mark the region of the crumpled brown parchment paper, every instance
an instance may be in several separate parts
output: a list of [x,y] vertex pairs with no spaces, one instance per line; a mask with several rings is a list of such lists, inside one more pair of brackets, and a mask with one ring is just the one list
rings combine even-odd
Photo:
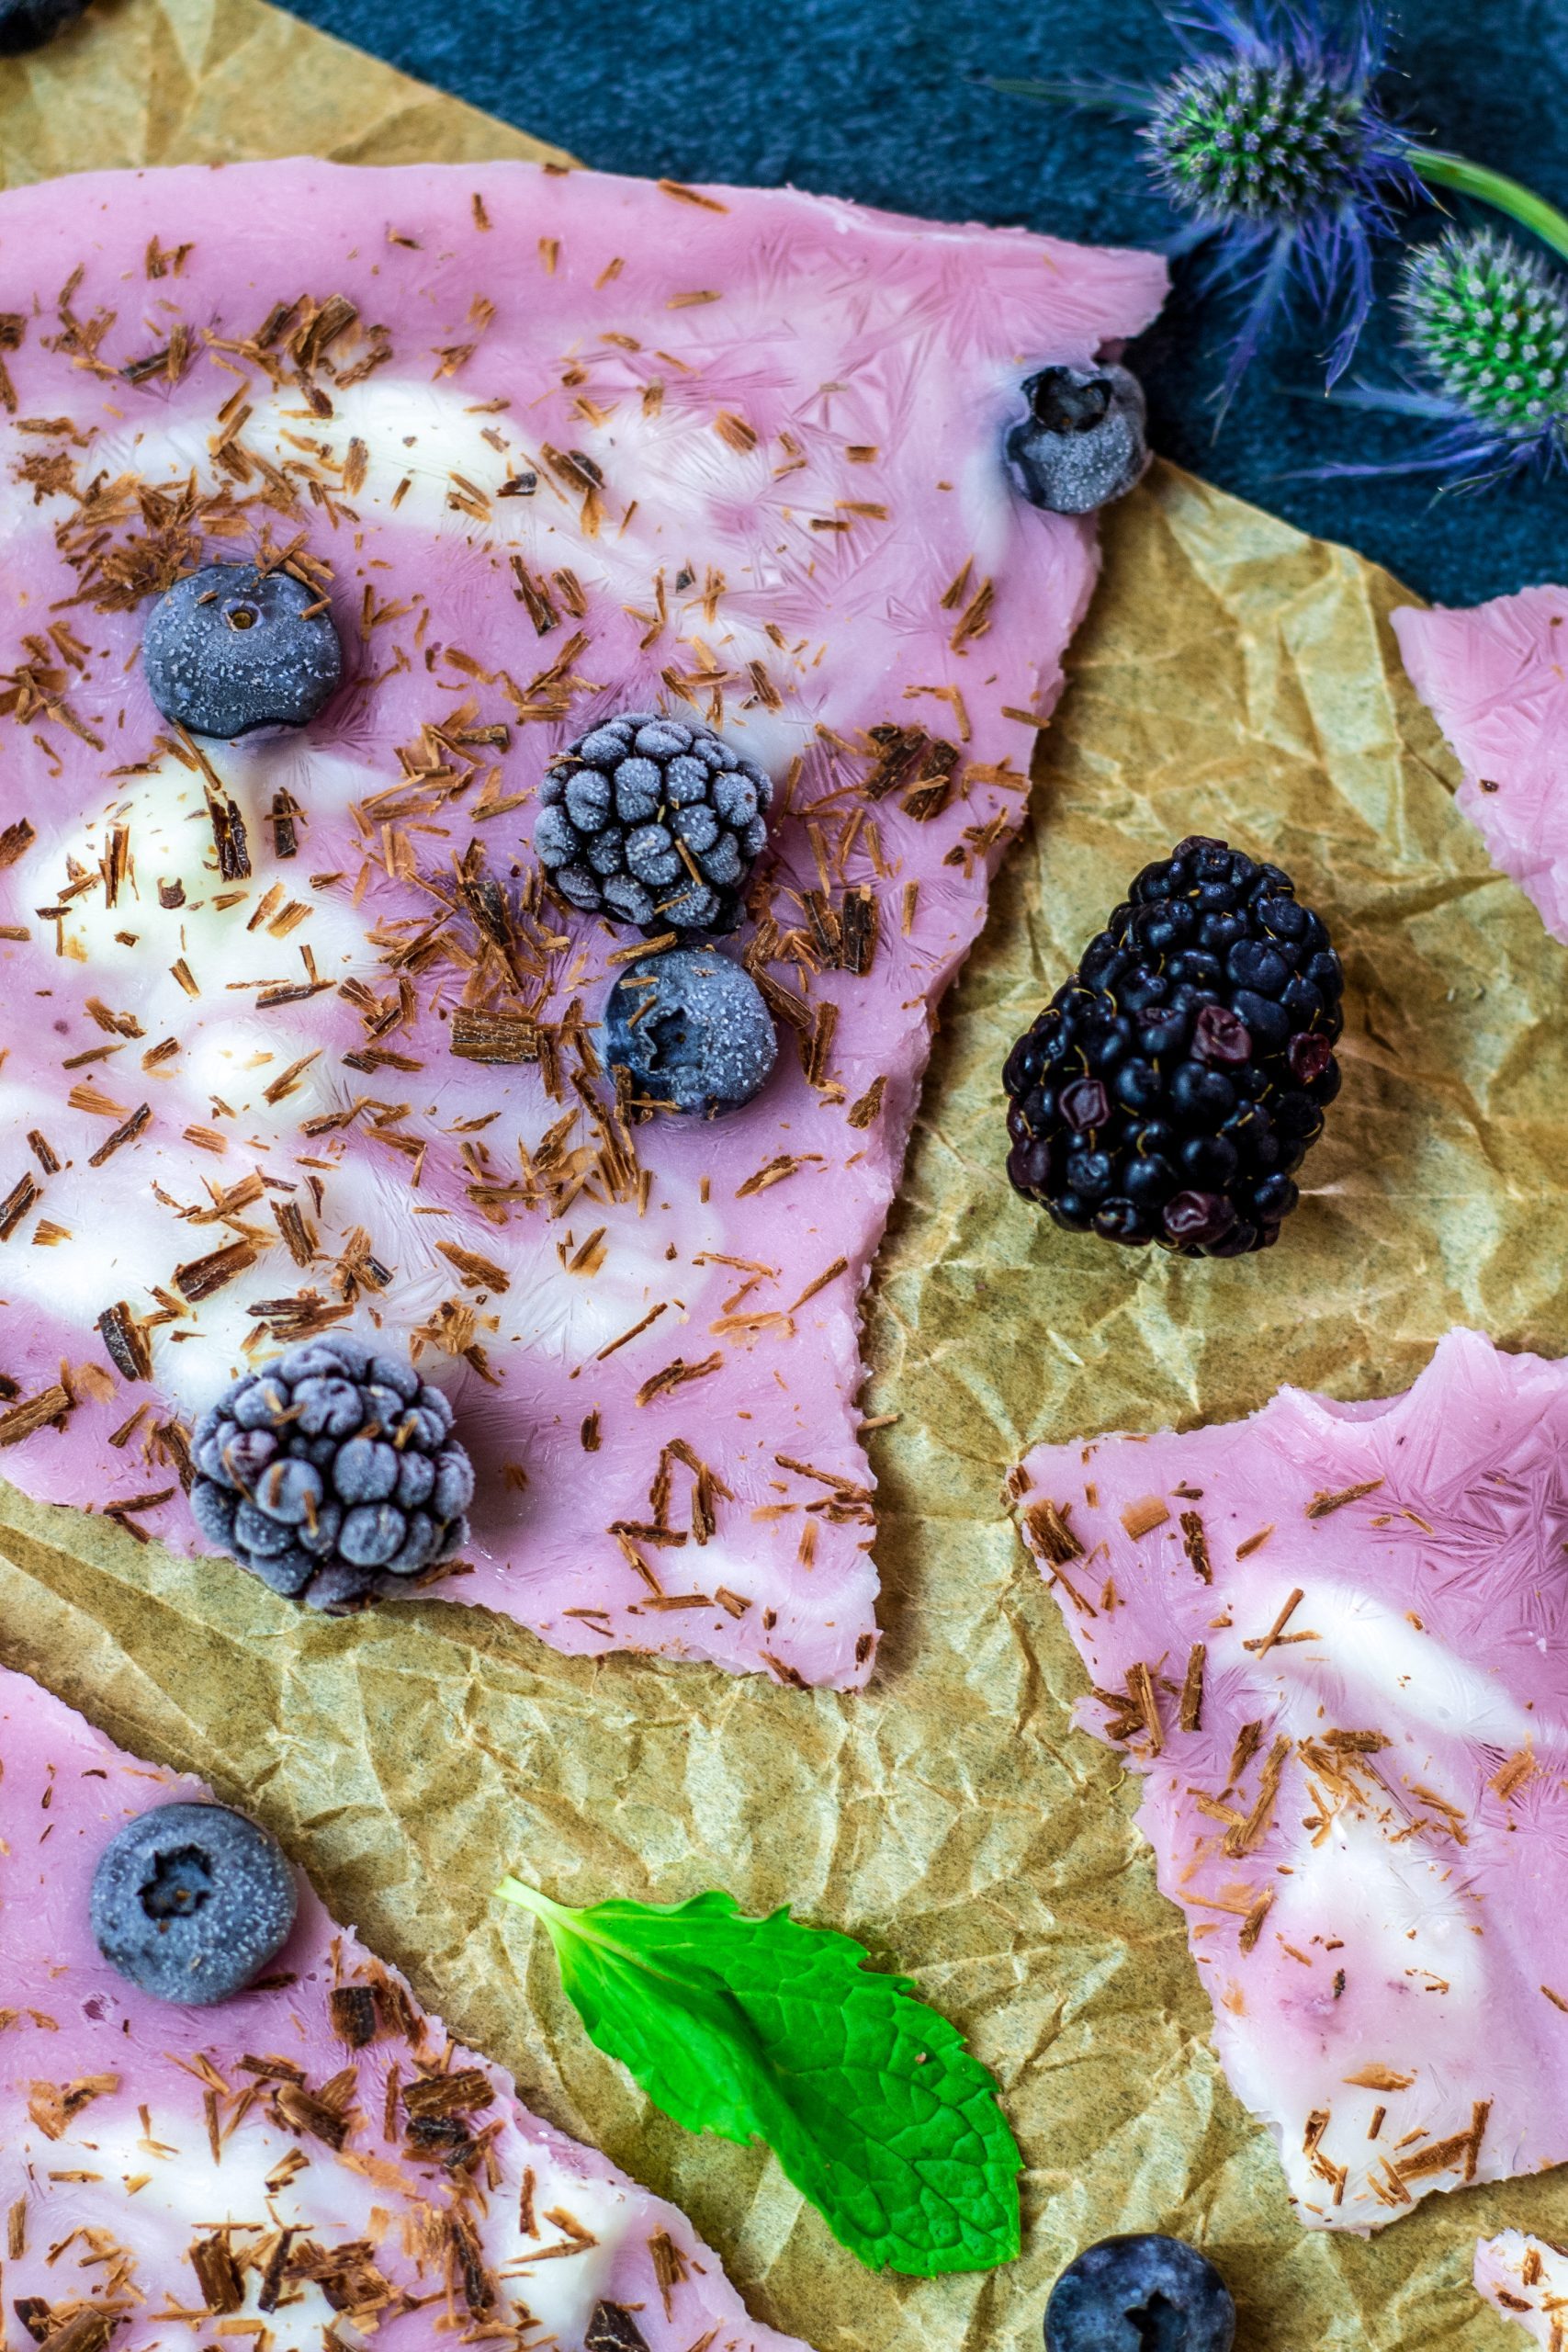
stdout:
[[[38,1675],[132,1748],[203,1775],[272,1825],[322,1892],[463,2035],[513,2067],[525,2098],[688,2210],[759,2313],[829,2352],[1034,2352],[1049,2283],[1080,2245],[1115,2229],[1168,2227],[1211,2247],[1239,2294],[1244,2352],[1505,2352],[1517,2339],[1468,2285],[1474,2236],[1514,2223],[1568,2239],[1564,2174],[1438,2197],[1370,2243],[1303,2231],[1291,2218],[1270,2143],[1224,2086],[1177,1910],[1162,1902],[1116,1759],[1068,1721],[1082,1669],[999,1499],[1006,1470],[1036,1440],[1245,1413],[1286,1378],[1361,1396],[1404,1384],[1455,1318],[1550,1354],[1568,1350],[1559,1258],[1568,1150],[1567,958],[1450,804],[1457,772],[1402,673],[1386,617],[1404,592],[1361,560],[1162,467],[1105,521],[1105,575],[1038,765],[1033,823],[1001,875],[987,934],[947,1010],[904,1185],[868,1306],[869,1411],[902,1417],[876,1437],[885,1647],[867,1693],[795,1692],[673,1663],[562,1659],[512,1624],[435,1600],[337,1623],[293,1614],[244,1577],[0,1490],[0,1657]],[[712,1884],[852,1930],[960,2023],[998,2077],[1026,2161],[1024,2257],[1003,2272],[929,2282],[871,2277],[837,2245],[765,2154],[682,2134],[588,2042],[526,1918],[491,1899],[507,1867],[572,1904],[616,1894],[674,1902]],[[1348,971],[1346,1089],[1305,1170],[1309,1194],[1276,1251],[1235,1265],[1179,1263],[1061,1236],[1003,1182],[999,1059],[1142,863],[1190,830],[1215,831],[1288,866],[1333,923]],[[109,0],[81,54],[28,67],[78,110],[104,71],[130,79],[107,152],[80,119],[25,149],[26,168],[302,147],[367,161],[531,153],[531,143],[246,0]],[[208,94],[246,48],[274,78],[239,105]],[[22,98],[0,77],[0,143],[15,175]]]

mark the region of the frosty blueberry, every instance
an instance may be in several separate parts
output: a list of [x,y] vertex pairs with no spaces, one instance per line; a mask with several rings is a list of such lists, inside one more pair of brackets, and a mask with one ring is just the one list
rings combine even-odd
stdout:
[[656,933],[726,933],[735,927],[750,870],[764,843],[773,785],[765,771],[702,724],[646,711],[623,714],[600,724],[555,758],[541,783],[534,848],[557,893],[572,907]]
[[143,642],[143,665],[151,696],[163,716],[199,736],[231,739],[268,726],[305,726],[321,709],[340,684],[343,659],[337,633],[318,593],[281,569],[264,571],[250,564],[215,564],[181,579],[161,597],[148,623]]
[[741,966],[711,948],[675,948],[644,956],[624,969],[609,994],[604,1012],[604,1052],[608,1064],[628,1069],[636,1094],[667,1104],[675,1112],[717,1114],[750,1101],[769,1079],[777,1058],[775,1026],[756,984]]
[[1022,388],[1029,413],[1009,429],[1004,447],[1011,477],[1021,494],[1032,503],[1061,514],[1084,514],[1121,496],[1139,480],[1148,461],[1145,435],[1145,403],[1139,380],[1123,366],[1083,367],[1062,364],[1044,368],[1027,380]]
[[232,1385],[198,1422],[192,1444],[197,1476],[191,1491],[191,1510],[202,1533],[277,1593],[336,1613],[366,1604],[449,1560],[468,1539],[467,1511],[475,1486],[468,1453],[452,1434],[452,1410],[442,1392],[423,1383],[407,1361],[373,1353],[351,1338],[334,1334],[304,1343]]
[[207,2007],[226,2000],[247,1986],[283,1946],[294,1924],[298,1895],[291,1869],[272,1836],[241,1814],[215,1803],[179,1802],[154,1808],[135,1817],[119,1831],[98,1860],[90,1895],[92,1934],[106,1960],[144,1992],[164,2001]]
[[1049,2300],[1044,2321],[1045,2352],[1229,2352],[1235,2334],[1234,2300],[1215,2266],[1187,2243],[1160,2233],[1116,2235],[1088,2247],[1060,2276]]

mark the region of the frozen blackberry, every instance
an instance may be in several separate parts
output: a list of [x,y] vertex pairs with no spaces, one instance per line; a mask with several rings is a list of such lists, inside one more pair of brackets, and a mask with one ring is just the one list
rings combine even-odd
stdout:
[[553,760],[541,783],[534,847],[557,893],[573,908],[642,929],[647,935],[722,933],[735,929],[750,870],[764,843],[773,785],[764,771],[703,725],[647,711],[620,715],[594,728]]
[[228,1807],[208,1802],[175,1802],[146,1811],[125,1825],[101,1854],[89,1897],[94,1937],[106,1959],[142,1991],[159,1999],[191,2006],[209,2006],[228,1999],[249,1984],[285,1943],[295,1921],[297,1893],[293,1873],[276,1840],[255,1823]]
[[242,1376],[202,1418],[192,1440],[197,1476],[191,1490],[191,1510],[202,1533],[276,1592],[333,1613],[343,1613],[404,1588],[451,1558],[466,1541],[474,1479],[467,1451],[452,1437],[452,1408],[404,1362],[376,1354],[347,1336],[332,1335],[301,1343],[260,1372]]
[[162,715],[200,737],[235,739],[261,728],[305,726],[322,708],[341,683],[342,652],[335,627],[318,593],[286,571],[232,563],[209,565],[178,581],[160,598],[146,626],[142,663],[152,698]]
[[1185,1256],[1235,1257],[1272,1245],[1299,1196],[1294,1176],[1341,1082],[1332,1048],[1341,1031],[1342,971],[1321,917],[1297,900],[1290,876],[1207,837],[1190,837],[1168,858],[1145,867],[1066,982],[1010,1053],[1002,1076],[1010,1101],[1008,1175],[1018,1192],[1044,1204],[1057,1225],[1133,1245],[1154,1241]]
[[643,956],[621,972],[607,998],[604,1017],[604,1056],[612,1069],[624,1066],[630,1073],[634,1095],[666,1104],[676,1112],[716,1115],[749,1102],[766,1082],[777,1060],[775,1025],[756,983],[743,967],[715,948],[677,947]]

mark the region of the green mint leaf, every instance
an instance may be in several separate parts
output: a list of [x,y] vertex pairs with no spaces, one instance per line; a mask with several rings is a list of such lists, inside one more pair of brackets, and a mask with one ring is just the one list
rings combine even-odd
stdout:
[[843,1933],[797,1924],[784,1909],[761,1920],[742,1917],[730,1894],[712,1891],[673,1908],[618,1900],[571,1911],[510,1877],[497,1894],[536,1914],[550,1933],[564,1984],[596,2046],[628,2067],[654,2103],[687,2129],[769,2144],[787,2176],[863,2263],[918,2276],[987,2268],[1020,2253],[1019,2153],[988,2075],[953,2025],[913,1996],[910,1980],[865,1969],[866,1951]]

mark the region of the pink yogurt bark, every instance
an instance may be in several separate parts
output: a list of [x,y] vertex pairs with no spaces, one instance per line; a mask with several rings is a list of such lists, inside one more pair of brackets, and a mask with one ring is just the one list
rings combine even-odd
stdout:
[[1545,2352],[1568,2352],[1568,2252],[1516,2229],[1477,2243],[1473,2270],[1473,2285],[1503,2317],[1516,2321]]
[[1545,584],[1469,609],[1399,610],[1392,617],[1407,673],[1437,719],[1464,771],[1456,803],[1479,828],[1495,864],[1521,886],[1555,937],[1568,943],[1568,589]]
[[201,1782],[139,1762],[24,1676],[0,1670],[0,2244],[6,2310],[20,2314],[31,2339],[82,2352],[170,2352],[234,2335],[280,2352],[375,2344],[378,2352],[426,2352],[434,2342],[557,2346],[560,2352],[802,2352],[796,2342],[754,2322],[683,2215],[523,2108],[506,2071],[454,2042],[398,1975],[335,1924],[304,1883],[293,1935],[257,1986],[214,2008],[186,2008],[149,1998],[102,1960],[89,1929],[88,1895],[98,1856],[128,1819],[157,1804],[209,1796]]
[[[984,923],[989,879],[1024,812],[1030,756],[1097,571],[1093,525],[1038,511],[1009,486],[999,446],[1032,369],[1116,345],[1159,306],[1163,264],[1021,233],[908,222],[787,192],[685,189],[523,164],[355,171],[311,161],[85,177],[0,195],[0,968],[6,1115],[0,1141],[0,1460],[29,1495],[126,1514],[177,1548],[198,1549],[180,1489],[190,1428],[234,1373],[325,1327],[412,1350],[450,1396],[481,1482],[467,1570],[440,1589],[510,1614],[565,1651],[658,1650],[796,1683],[863,1684],[876,1651],[871,1476],[857,1428],[859,1300],[897,1178],[941,998]],[[623,1117],[592,1048],[615,956],[639,943],[550,900],[529,844],[547,757],[615,712],[656,707],[708,722],[775,779],[770,844],[735,940],[779,1019],[780,1068],[755,1101],[719,1122]],[[199,562],[282,553],[331,603],[349,675],[307,729],[191,748],[159,719],[139,664],[152,594]]]
[[1185,1911],[1191,1952],[1213,2004],[1215,2041],[1232,2087],[1274,2132],[1292,2197],[1308,2224],[1362,2232],[1385,2226],[1433,2190],[1533,2171],[1568,2158],[1568,1969],[1561,1927],[1568,1895],[1568,1694],[1561,1666],[1568,1634],[1568,1369],[1453,1330],[1409,1391],[1353,1405],[1286,1388],[1253,1418],[1229,1426],[1038,1448],[1014,1476],[1025,1530],[1096,1688],[1080,1705],[1085,1728],[1117,1743],[1145,1782],[1140,1818],[1155,1849],[1160,1888]]

